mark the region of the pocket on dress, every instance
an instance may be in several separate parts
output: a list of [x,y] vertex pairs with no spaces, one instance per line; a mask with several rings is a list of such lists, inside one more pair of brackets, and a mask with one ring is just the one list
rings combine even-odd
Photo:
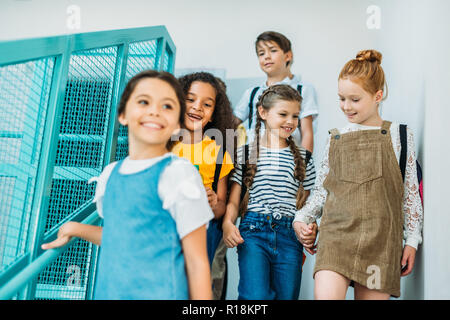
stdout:
[[340,151],[340,172],[339,176],[340,180],[353,183],[360,184],[376,179],[382,176],[382,154],[381,143],[371,143],[369,144],[358,144],[342,146]]

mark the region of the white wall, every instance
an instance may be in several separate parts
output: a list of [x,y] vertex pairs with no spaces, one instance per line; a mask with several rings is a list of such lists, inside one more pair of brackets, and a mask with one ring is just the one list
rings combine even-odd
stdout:
[[[446,158],[449,154],[444,115],[449,115],[444,92],[448,91],[449,49],[447,42],[448,26],[445,22],[445,12],[449,12],[449,3],[444,1],[400,0],[280,0],[276,2],[269,0],[188,1],[180,0],[151,1],[139,0],[116,1],[98,0],[94,1],[82,0],[1,0],[0,5],[0,40],[5,40],[104,30],[160,25],[166,26],[177,47],[176,67],[180,69],[205,68],[224,70],[231,100],[235,104],[245,88],[262,80],[263,74],[259,69],[254,50],[254,39],[264,30],[274,30],[284,33],[293,43],[294,60],[293,71],[316,88],[320,110],[319,124],[315,140],[315,164],[321,159],[328,128],[344,126],[345,122],[337,104],[337,77],[342,66],[361,49],[376,48],[384,54],[383,64],[388,80],[389,96],[383,107],[383,118],[408,124],[414,131],[419,158],[424,160],[424,174],[426,182],[426,207],[424,243],[419,249],[414,273],[402,281],[402,298],[450,298],[450,290],[441,283],[450,283],[448,274],[450,257],[446,244],[450,238],[443,228],[450,224],[448,210],[441,205],[447,189],[445,182],[449,176]],[[311,275],[315,257],[308,257],[304,270],[300,298],[313,299],[313,283]],[[369,30],[365,24],[369,16],[365,9],[374,4],[381,9],[381,29]],[[234,249],[228,251],[229,260],[232,264],[228,297],[235,299],[238,274]],[[80,28],[73,30],[66,25],[69,16],[65,11],[70,4],[80,7]],[[439,38],[441,43],[432,43]]]
[[450,252],[449,248],[450,236],[448,229],[450,222],[450,210],[447,202],[449,191],[448,181],[450,180],[449,160],[450,154],[450,144],[447,138],[449,129],[450,107],[448,95],[450,84],[450,44],[448,40],[450,29],[448,21],[448,14],[450,10],[450,2],[443,0],[433,1],[434,6],[422,6],[422,16],[424,28],[424,37],[421,37],[419,42],[424,50],[423,64],[425,65],[426,89],[425,106],[426,104],[424,148],[424,163],[426,172],[425,199],[425,207],[426,215],[424,227],[424,243],[422,253],[422,259],[424,274],[424,299],[450,299]]

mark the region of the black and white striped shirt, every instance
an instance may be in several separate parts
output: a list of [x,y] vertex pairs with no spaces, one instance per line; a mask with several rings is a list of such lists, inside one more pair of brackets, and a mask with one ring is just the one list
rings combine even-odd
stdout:
[[[294,176],[295,164],[293,155],[289,147],[280,149],[271,149],[260,146],[260,153],[257,162],[257,171],[250,189],[249,201],[247,211],[252,211],[264,214],[272,214],[275,219],[279,219],[283,216],[294,217],[296,212],[296,196],[300,183]],[[306,173],[303,183],[304,190],[311,190],[314,186],[316,173],[312,157],[307,164]],[[230,179],[242,185],[242,163],[244,147],[240,147],[237,152],[237,162],[235,165],[235,171]],[[303,147],[299,147],[302,158],[305,159],[306,151]],[[252,147],[250,147],[249,156],[251,153]]]

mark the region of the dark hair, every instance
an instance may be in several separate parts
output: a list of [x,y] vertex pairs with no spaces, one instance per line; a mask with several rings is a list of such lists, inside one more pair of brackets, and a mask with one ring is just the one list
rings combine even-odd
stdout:
[[[261,33],[257,38],[255,42],[255,49],[257,52],[257,47],[259,42],[265,42],[272,41],[276,43],[284,53],[286,53],[290,51],[292,52],[292,48],[290,40],[287,37],[280,33],[273,31],[268,31]],[[287,66],[292,65],[293,61],[293,57],[292,60],[287,62]]]
[[[257,112],[257,121],[255,127],[256,136],[253,142],[256,147],[252,148],[248,159],[246,159],[246,170],[242,173],[244,177],[243,181],[246,187],[246,192],[243,199],[240,204],[240,212],[242,216],[245,213],[247,209],[249,198],[249,191],[253,183],[253,181],[257,171],[257,160],[259,156],[260,133],[261,125],[263,121],[258,111]],[[301,107],[302,98],[298,91],[288,85],[273,85],[265,90],[258,99],[257,106],[262,106],[266,111],[273,107],[274,103],[278,101],[297,101]],[[306,167],[304,160],[301,155],[299,148],[297,147],[293,138],[290,135],[287,141],[288,145],[294,157],[295,166],[294,173],[295,178],[300,182],[296,198],[296,206],[297,210],[302,207],[306,199],[306,194],[304,191],[302,183],[305,177]]]
[[132,77],[128,82],[126,86],[123,91],[118,107],[118,114],[120,115],[125,112],[126,105],[132,93],[139,82],[143,79],[149,78],[153,78],[161,80],[165,82],[170,85],[175,92],[180,105],[180,115],[179,120],[180,126],[184,126],[184,119],[186,107],[185,98],[183,91],[177,79],[170,73],[163,71],[150,70],[146,70],[139,73]]
[[[227,139],[227,129],[235,129],[232,113],[231,104],[226,93],[226,85],[222,80],[207,72],[197,72],[182,76],[179,79],[184,94],[187,95],[193,82],[197,81],[209,84],[214,88],[216,93],[215,102],[215,108],[210,122],[208,122],[204,128],[204,133],[209,129],[215,129],[219,130],[223,138],[223,144],[228,152],[233,156],[234,150],[234,139]],[[219,144],[221,142],[215,141]]]
[[[177,79],[170,73],[163,71],[150,70],[146,70],[137,74],[130,79],[124,89],[119,102],[118,109],[118,115],[125,113],[126,105],[130,97],[138,83],[142,80],[148,78],[152,78],[161,80],[165,82],[170,85],[175,92],[180,106],[180,112],[179,121],[180,127],[183,127],[184,123],[186,107],[185,98],[183,91]],[[166,146],[167,149],[170,150],[175,142],[170,140],[169,140]]]

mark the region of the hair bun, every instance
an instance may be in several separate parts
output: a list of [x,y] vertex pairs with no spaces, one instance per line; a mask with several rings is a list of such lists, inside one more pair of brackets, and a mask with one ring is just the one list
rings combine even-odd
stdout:
[[375,62],[379,64],[381,64],[382,59],[382,55],[381,53],[377,51],[372,49],[373,50],[365,50],[359,51],[357,55],[356,56],[356,60],[360,61],[364,61]]

